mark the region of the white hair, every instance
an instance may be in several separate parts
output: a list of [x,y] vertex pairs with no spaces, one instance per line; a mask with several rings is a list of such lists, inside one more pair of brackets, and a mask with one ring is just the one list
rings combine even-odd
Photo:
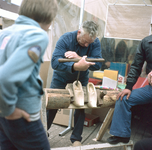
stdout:
[[81,33],[81,35],[83,35],[87,33],[88,33],[91,38],[92,38],[98,35],[98,26],[95,22],[91,21],[85,21],[82,25],[80,29]]

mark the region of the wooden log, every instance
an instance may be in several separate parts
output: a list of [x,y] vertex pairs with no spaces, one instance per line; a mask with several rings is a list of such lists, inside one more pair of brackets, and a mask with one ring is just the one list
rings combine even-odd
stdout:
[[69,94],[69,91],[65,89],[53,89],[49,88],[51,89],[46,88],[45,90],[46,94],[48,93],[52,93],[65,94]]
[[109,107],[114,106],[117,99],[117,94],[121,91],[106,91],[107,93],[103,98],[103,104],[105,107]]
[[46,108],[49,109],[55,109],[64,108],[68,108],[70,104],[71,100],[71,98],[70,94],[64,94],[52,93],[48,93],[46,97]]
[[[70,107],[74,100],[73,88],[73,84],[71,83],[69,84],[67,84],[66,89],[45,89],[46,101],[46,108],[49,109],[69,108],[71,108],[71,107]],[[121,91],[107,90],[102,90],[96,89],[97,93],[97,107],[114,107],[116,100],[117,94]],[[86,107],[87,105],[88,99],[86,86],[83,86],[84,96],[84,102],[85,107],[77,107],[75,106],[76,109],[80,108],[84,109],[88,108]],[[74,106],[73,107],[72,105],[72,109],[74,109]]]
[[97,90],[97,96],[98,94],[97,99],[98,104],[97,102],[98,105],[96,106],[109,107],[114,107],[115,103],[117,99],[116,100],[117,94],[121,91],[116,91],[112,90],[114,91],[108,90]]
[[[116,91],[118,90],[106,90],[106,95],[111,96],[116,95],[122,91],[120,90]],[[104,90],[101,90],[102,93]],[[115,99],[116,98],[112,99],[115,100]]]

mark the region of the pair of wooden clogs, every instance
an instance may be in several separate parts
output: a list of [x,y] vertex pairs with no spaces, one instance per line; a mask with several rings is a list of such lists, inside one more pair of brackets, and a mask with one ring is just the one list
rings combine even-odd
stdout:
[[[74,82],[73,83],[73,89],[75,100],[73,103],[74,105],[80,107],[84,106],[84,94],[81,82],[79,80],[78,82],[76,81]],[[92,107],[97,107],[97,93],[95,87],[93,83],[89,82],[87,85],[87,93],[86,93],[88,97],[88,104],[87,102],[88,107],[94,108]]]

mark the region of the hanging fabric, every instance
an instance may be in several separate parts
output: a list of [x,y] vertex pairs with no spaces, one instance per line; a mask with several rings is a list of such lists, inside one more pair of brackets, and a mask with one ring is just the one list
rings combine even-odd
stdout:
[[152,9],[151,5],[118,5],[112,4],[114,5],[108,5],[108,9],[107,14],[106,23],[104,36],[108,38],[114,38],[127,39],[140,40],[147,36],[151,33],[150,28],[151,30],[151,23]]

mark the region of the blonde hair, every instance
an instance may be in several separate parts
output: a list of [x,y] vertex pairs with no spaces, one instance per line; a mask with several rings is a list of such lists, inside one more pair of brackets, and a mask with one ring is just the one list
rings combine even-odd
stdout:
[[51,23],[55,16],[56,16],[57,10],[57,4],[56,0],[23,0],[19,9],[19,15],[23,15],[33,19],[39,23],[47,24]]

